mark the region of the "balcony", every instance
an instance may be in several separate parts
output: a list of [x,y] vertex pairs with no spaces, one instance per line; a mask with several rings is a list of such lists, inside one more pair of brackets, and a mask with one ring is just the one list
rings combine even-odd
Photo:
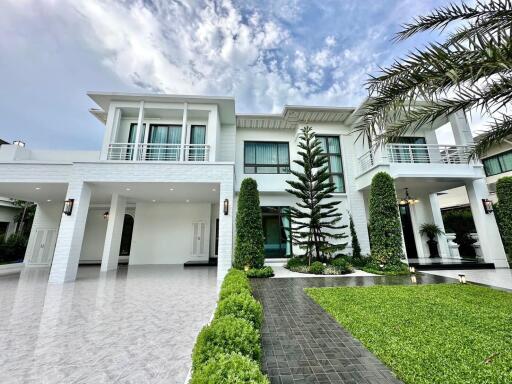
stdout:
[[422,179],[425,183],[440,182],[458,184],[464,180],[473,179],[484,177],[481,163],[470,159],[470,153],[474,146],[469,145],[418,144],[417,144],[388,144],[374,151],[369,151],[358,157],[357,165],[358,169],[357,183],[360,190],[368,187],[374,174],[380,171],[388,172],[395,179],[402,179],[417,183]]
[[111,143],[108,148],[107,160],[118,161],[156,161],[187,162],[202,162],[209,161],[209,145],[205,144],[171,144],[149,143]]
[[358,158],[359,172],[363,173],[375,166],[381,164],[397,163],[404,164],[468,164],[470,161],[470,153],[474,146],[454,145],[424,144],[387,144],[384,148],[384,156],[377,156],[374,151],[369,151],[362,155]]

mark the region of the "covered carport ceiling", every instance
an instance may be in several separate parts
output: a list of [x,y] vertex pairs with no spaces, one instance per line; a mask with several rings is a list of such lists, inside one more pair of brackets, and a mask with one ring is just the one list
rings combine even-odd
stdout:
[[167,203],[215,203],[219,201],[219,183],[158,183],[90,183],[92,192],[91,204],[110,204],[112,194],[117,193],[127,198],[128,203],[144,202]]
[[0,182],[0,196],[9,198],[35,202],[54,202],[61,201],[63,204],[66,196],[67,187],[67,183],[42,183],[44,182],[36,183],[4,183]]

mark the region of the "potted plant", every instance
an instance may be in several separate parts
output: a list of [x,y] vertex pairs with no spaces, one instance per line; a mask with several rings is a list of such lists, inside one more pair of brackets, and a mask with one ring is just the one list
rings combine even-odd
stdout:
[[430,257],[433,258],[439,258],[438,243],[435,239],[435,237],[444,233],[436,224],[428,223],[423,223],[420,228],[420,234],[428,236],[427,244],[429,249]]

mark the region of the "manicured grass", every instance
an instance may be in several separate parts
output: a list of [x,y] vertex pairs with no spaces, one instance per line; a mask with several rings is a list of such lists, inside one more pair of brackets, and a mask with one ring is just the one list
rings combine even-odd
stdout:
[[347,330],[394,371],[400,379],[409,384],[462,384],[512,383],[512,293],[471,285],[439,284],[441,285],[316,288],[306,289],[307,293],[340,323]]

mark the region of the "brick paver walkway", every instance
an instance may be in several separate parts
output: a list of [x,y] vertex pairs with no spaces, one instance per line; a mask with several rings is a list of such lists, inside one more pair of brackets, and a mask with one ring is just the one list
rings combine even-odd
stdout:
[[[273,384],[325,383],[354,384],[392,384],[401,383],[387,367],[346,331],[328,314],[305,294],[304,287],[361,286],[380,284],[411,284],[409,276],[391,277],[380,277],[330,277],[263,279],[252,279],[255,296],[263,303],[265,319],[262,329],[263,358],[262,363],[263,369],[269,376]],[[451,282],[455,280],[431,275],[419,275],[416,283],[439,283]]]

